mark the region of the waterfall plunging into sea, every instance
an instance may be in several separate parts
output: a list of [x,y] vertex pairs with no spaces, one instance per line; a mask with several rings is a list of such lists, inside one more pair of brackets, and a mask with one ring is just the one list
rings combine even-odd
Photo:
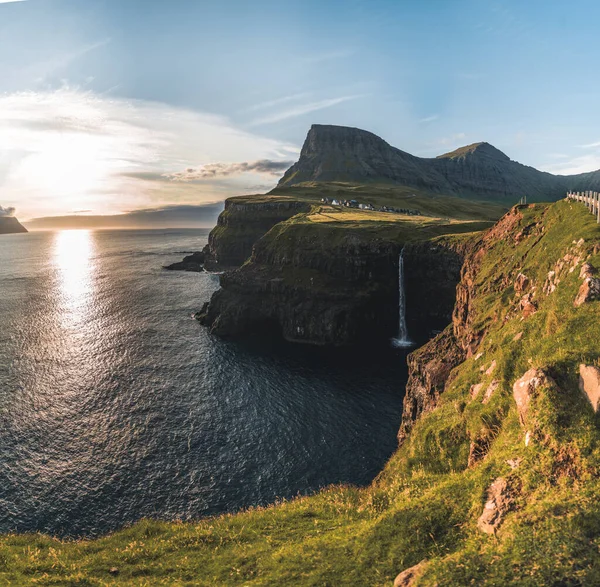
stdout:
[[408,330],[406,322],[406,307],[405,296],[404,273],[404,248],[403,246],[399,258],[399,280],[398,284],[399,288],[399,306],[398,310],[399,314],[399,319],[398,336],[392,340],[392,345],[398,348],[406,348],[412,346],[413,342],[408,338]]

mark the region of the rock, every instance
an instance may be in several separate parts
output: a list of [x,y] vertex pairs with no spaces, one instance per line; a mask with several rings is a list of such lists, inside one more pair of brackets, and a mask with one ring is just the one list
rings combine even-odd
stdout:
[[483,387],[483,383],[477,383],[479,384],[472,385],[469,392],[471,399],[476,399]]
[[205,258],[204,252],[196,252],[183,258],[183,261],[175,263],[164,267],[165,269],[175,271],[203,272],[203,265]]
[[578,307],[588,302],[595,301],[600,299],[600,278],[596,277],[597,272],[596,268],[589,263],[585,263],[582,267],[580,273],[580,278],[583,279],[583,283],[580,288],[574,302],[574,306]]
[[115,576],[119,574],[119,569],[116,567],[111,567],[108,572],[112,575]]
[[554,381],[541,369],[532,368],[526,372],[523,376],[514,383],[513,388],[513,395],[516,403],[521,425],[526,426],[529,407],[532,399],[535,395],[537,389],[543,385],[555,385]]
[[600,406],[600,368],[595,366],[582,364],[580,366],[579,388],[586,396],[590,402],[595,413],[598,413]]
[[523,330],[513,337],[513,341],[516,342],[522,339],[524,333],[523,334]]
[[458,346],[454,336],[452,326],[448,326],[443,332],[419,349],[410,354],[407,359],[409,369],[409,373],[403,405],[402,423],[398,435],[400,445],[405,440],[414,423],[422,414],[431,410],[436,406],[440,396],[444,391],[450,376],[452,369],[464,361],[466,353]]
[[530,281],[528,277],[522,273],[518,273],[514,286],[515,291],[518,293],[522,293],[530,286]]
[[538,308],[536,303],[533,298],[535,296],[530,292],[522,297],[519,303],[520,308],[522,312],[524,319],[536,313]]
[[493,535],[504,520],[505,515],[512,509],[513,503],[512,491],[506,479],[502,477],[498,477],[489,488],[487,494],[487,499],[482,513],[478,520],[477,526],[483,532]]
[[486,391],[482,400],[482,404],[487,404],[490,400],[495,391],[498,389],[500,382],[497,380],[493,380],[489,385]]
[[394,581],[393,587],[411,587],[419,577],[424,572],[425,566],[425,561],[421,561],[421,562],[414,566],[407,569],[398,575]]
[[523,459],[519,457],[519,458],[512,459],[508,459],[506,462],[513,470],[519,467]]
[[497,361],[494,359],[488,368],[485,372],[485,375],[489,376],[490,375],[494,372],[497,366]]
[[580,279],[585,279],[589,277],[594,277],[597,273],[597,271],[594,266],[589,263],[584,263],[580,271],[580,276],[579,274]]

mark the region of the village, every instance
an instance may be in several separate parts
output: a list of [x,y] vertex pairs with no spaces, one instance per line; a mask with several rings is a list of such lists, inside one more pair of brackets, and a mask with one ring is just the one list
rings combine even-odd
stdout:
[[403,208],[397,208],[386,206],[377,207],[369,203],[361,203],[354,199],[350,200],[332,199],[325,197],[320,200],[323,203],[334,206],[343,206],[345,207],[363,210],[383,212],[417,216],[422,216],[420,210],[407,209]]

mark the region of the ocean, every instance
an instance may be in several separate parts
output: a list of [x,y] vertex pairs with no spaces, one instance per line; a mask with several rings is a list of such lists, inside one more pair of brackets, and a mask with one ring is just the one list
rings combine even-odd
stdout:
[[40,531],[63,537],[94,537],[149,517],[170,520],[190,520],[307,494],[334,483],[368,484],[381,469],[396,447],[406,375],[405,350],[333,351],[255,339],[236,341],[217,339],[191,317],[220,285],[216,274],[167,272],[161,268],[207,243],[208,230],[82,231],[37,232],[0,236],[0,532]]

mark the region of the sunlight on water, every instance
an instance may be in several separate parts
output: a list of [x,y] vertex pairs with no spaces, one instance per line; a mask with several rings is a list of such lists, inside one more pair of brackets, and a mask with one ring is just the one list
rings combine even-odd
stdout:
[[53,261],[58,273],[61,298],[63,309],[63,315],[72,323],[83,318],[91,301],[93,290],[93,281],[92,277],[95,246],[92,233],[87,230],[75,230],[71,231],[63,231],[56,233],[54,242]]

